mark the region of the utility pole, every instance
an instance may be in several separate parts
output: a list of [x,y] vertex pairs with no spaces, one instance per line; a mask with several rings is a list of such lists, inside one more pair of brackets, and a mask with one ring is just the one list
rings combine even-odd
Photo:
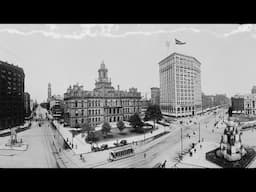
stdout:
[[199,123],[199,144],[200,142],[200,121]]
[[180,159],[182,157],[183,147],[183,141],[182,138],[183,140],[182,133],[182,126],[181,128],[181,155]]

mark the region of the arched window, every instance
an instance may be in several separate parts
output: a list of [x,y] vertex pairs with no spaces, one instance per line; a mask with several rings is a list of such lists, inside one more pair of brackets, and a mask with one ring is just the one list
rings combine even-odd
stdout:
[[77,107],[78,103],[77,104],[77,99],[75,102],[75,107]]

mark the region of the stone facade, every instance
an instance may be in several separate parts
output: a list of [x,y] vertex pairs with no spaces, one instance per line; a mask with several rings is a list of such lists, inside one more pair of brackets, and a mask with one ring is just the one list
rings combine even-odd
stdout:
[[245,95],[237,95],[233,97],[232,98],[232,110],[235,111],[240,111],[247,115],[250,115],[255,116],[256,114],[256,94],[249,94]]
[[98,125],[105,121],[112,122],[116,122],[120,120],[128,120],[130,116],[137,112],[137,113],[141,113],[141,103],[140,105],[141,96],[140,92],[138,92],[136,88],[130,88],[129,91],[120,91],[118,86],[118,90],[116,90],[112,87],[110,79],[108,77],[108,71],[104,63],[102,63],[98,72],[98,79],[95,83],[95,88],[91,91],[84,90],[83,86],[77,84],[69,87],[64,95],[64,122],[73,127],[80,127],[83,123],[87,122],[93,127]]

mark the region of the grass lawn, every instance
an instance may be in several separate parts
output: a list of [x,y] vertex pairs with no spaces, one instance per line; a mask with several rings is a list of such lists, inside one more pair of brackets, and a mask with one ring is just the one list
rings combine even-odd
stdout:
[[[121,140],[131,136],[141,135],[145,134],[142,132],[143,133],[139,133],[135,132],[134,128],[128,127],[130,128],[125,128],[121,133],[118,128],[112,128],[111,130],[105,138],[104,137],[101,131],[101,130],[96,131],[94,132],[97,138],[98,138],[98,142],[103,141],[107,141],[115,139]],[[149,129],[144,129],[146,133],[154,130],[152,129],[154,128],[147,128]]]

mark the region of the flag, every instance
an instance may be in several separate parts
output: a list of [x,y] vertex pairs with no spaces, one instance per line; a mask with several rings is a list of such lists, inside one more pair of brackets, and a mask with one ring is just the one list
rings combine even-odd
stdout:
[[185,42],[183,42],[177,39],[175,39],[175,44],[182,45],[187,43]]

